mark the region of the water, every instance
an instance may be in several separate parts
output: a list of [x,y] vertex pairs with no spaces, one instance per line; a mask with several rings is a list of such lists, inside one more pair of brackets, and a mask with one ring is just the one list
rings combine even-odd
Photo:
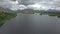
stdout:
[[4,25],[0,27],[0,34],[60,34],[60,18],[57,18],[57,16],[51,16],[45,15],[33,14],[18,14],[16,17],[10,20],[6,21]]

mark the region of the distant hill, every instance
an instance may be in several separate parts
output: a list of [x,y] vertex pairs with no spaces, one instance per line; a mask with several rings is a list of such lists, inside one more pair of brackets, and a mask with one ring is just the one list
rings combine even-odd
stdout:
[[45,12],[60,12],[59,10],[51,9],[50,9]]
[[23,10],[17,10],[17,12],[27,12],[25,11],[30,12],[41,12],[39,10],[27,9]]
[[5,8],[0,7],[0,11],[9,12],[13,12],[11,11],[19,13],[20,12],[24,12],[28,11],[29,13],[29,11],[34,12],[60,12],[59,10],[52,9],[46,10],[35,10],[31,9],[19,10],[15,11],[11,10],[8,8],[5,9]]
[[12,10],[11,10],[8,8],[4,8],[0,7],[0,13],[1,11],[6,12],[17,12]]

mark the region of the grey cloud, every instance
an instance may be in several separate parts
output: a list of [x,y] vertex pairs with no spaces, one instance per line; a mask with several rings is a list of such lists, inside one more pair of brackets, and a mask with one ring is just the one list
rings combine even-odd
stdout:
[[10,0],[13,1],[17,1],[15,0]]
[[49,7],[55,8],[60,7],[60,0],[46,0],[39,3],[39,4]]
[[32,4],[33,4],[37,1],[35,0],[21,0],[21,4],[27,5]]
[[19,3],[16,1],[7,0],[3,0],[1,1],[0,2],[0,7],[9,8],[12,6],[17,5]]
[[[41,8],[46,7],[46,9],[51,9],[51,8],[58,9],[60,8],[60,0],[0,0],[0,7],[4,7],[4,8],[10,8],[10,9],[14,9],[15,8],[17,10],[20,9],[20,8],[22,9],[24,8],[25,9],[27,7],[27,9],[30,7],[29,5],[34,5],[34,4],[38,4],[41,5],[41,8],[34,7],[32,6],[30,9],[32,9],[32,8],[34,9],[37,8],[37,9],[41,9]],[[22,6],[23,8],[21,8]],[[19,7],[20,7],[20,8]]]

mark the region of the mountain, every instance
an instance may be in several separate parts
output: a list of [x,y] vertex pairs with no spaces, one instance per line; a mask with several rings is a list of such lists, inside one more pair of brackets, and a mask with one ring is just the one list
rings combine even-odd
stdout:
[[41,12],[39,10],[27,9],[23,10],[17,10],[17,12]]
[[10,13],[15,12],[17,11],[10,10],[9,8],[4,8],[0,7],[0,11],[7,12],[12,12]]
[[60,12],[59,10],[51,9],[50,9],[45,12]]

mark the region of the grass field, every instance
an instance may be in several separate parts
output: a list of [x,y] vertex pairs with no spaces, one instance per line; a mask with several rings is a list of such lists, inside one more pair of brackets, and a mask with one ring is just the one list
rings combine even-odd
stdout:
[[10,19],[16,16],[17,14],[14,12],[8,12],[0,11],[0,25],[2,25],[5,21]]

